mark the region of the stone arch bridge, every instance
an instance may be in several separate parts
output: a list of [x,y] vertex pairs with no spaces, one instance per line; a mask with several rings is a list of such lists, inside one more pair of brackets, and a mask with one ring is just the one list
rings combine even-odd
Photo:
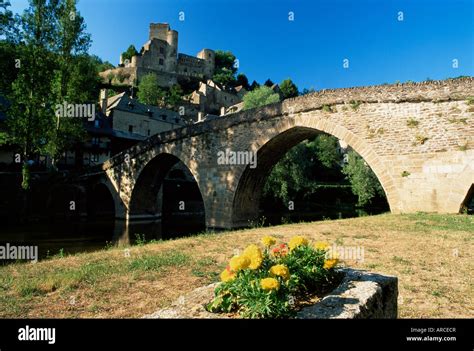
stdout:
[[[325,133],[335,136],[359,153],[376,174],[386,194],[392,213],[429,212],[458,213],[474,188],[474,78],[461,78],[449,80],[326,90],[290,99],[271,105],[230,115],[213,120],[156,135],[117,155],[104,163],[100,172],[84,176],[95,177],[109,188],[114,199],[116,217],[131,220],[158,216],[157,194],[166,174],[179,160],[187,167],[196,180],[203,199],[207,228],[233,228],[245,226],[258,214],[259,202],[266,177],[275,163],[293,146],[319,133]],[[229,156],[232,152],[252,152],[256,155],[257,165],[220,163],[218,157],[227,151]]]

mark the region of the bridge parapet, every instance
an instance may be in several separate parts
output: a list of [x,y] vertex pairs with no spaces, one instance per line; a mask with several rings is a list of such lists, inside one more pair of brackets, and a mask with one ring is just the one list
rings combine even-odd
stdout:
[[[305,95],[255,109],[244,111],[209,121],[156,135],[117,155],[102,166],[112,183],[125,218],[129,215],[132,200],[150,195],[149,201],[139,209],[145,213],[154,194],[150,193],[160,187],[159,180],[173,162],[179,160],[186,166],[197,181],[204,202],[207,226],[228,228],[247,222],[252,215],[258,214],[258,200],[266,177],[275,163],[294,145],[319,133],[327,133],[340,139],[361,155],[377,176],[384,189],[392,212],[414,212],[418,211],[451,213],[458,212],[474,179],[474,78],[449,79],[451,80],[326,90]],[[218,162],[218,154],[228,150],[256,152],[258,166],[250,171],[247,164],[223,164]]]

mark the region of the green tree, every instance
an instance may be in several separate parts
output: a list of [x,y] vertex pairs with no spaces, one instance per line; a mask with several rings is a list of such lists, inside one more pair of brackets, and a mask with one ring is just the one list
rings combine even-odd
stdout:
[[182,102],[183,92],[182,87],[178,84],[176,84],[171,87],[166,97],[166,102],[169,107],[173,108],[177,108],[180,104]]
[[17,46],[13,43],[4,40],[0,42],[0,96],[6,96],[11,93],[12,83],[16,78],[19,70],[18,71],[17,65],[19,64],[17,52]]
[[321,183],[334,182],[345,182],[340,172],[340,165],[342,157],[338,151],[337,145],[338,141],[335,137],[327,135],[319,135],[313,139],[305,141],[293,147],[276,163],[267,179],[264,189],[265,196],[270,197],[276,200],[281,200],[283,204],[287,204],[289,200],[304,197],[312,194]]
[[0,38],[2,37],[5,39],[0,39],[0,96],[4,97],[10,93],[11,93],[11,84],[16,78],[18,72],[17,61],[16,48],[18,44],[19,37],[18,28],[18,20],[14,17],[12,12],[8,9],[11,5],[9,1],[0,0]]
[[179,84],[174,85],[168,89],[162,88],[159,85],[157,76],[153,73],[149,73],[142,78],[138,86],[138,91],[137,96],[139,101],[145,104],[153,105],[162,107],[167,108],[177,108],[180,104],[182,100],[183,94],[183,90]]
[[[52,14],[54,20],[55,40],[53,50],[56,56],[57,67],[54,84],[57,104],[69,103],[91,103],[95,102],[98,83],[98,76],[90,59],[86,56],[91,43],[90,34],[85,32],[86,27],[84,19],[77,10],[77,0],[64,0],[58,2],[58,6]],[[52,159],[52,166],[56,169],[56,163],[62,152],[69,148],[84,137],[83,119],[77,118],[63,118],[57,117],[56,129],[51,133],[46,150]]]
[[280,87],[281,95],[282,95],[282,99],[285,99],[295,97],[299,95],[297,86],[293,83],[291,79],[289,79],[289,78],[282,81],[279,87]]
[[55,1],[39,0],[30,0],[29,6],[24,12],[19,21],[19,36],[15,55],[18,61],[17,75],[11,86],[11,91],[6,98],[12,103],[7,115],[6,130],[0,138],[1,142],[17,146],[22,150],[24,165],[23,187],[28,188],[29,161],[37,154],[48,154],[54,160],[83,135],[83,120],[79,118],[60,118],[55,115],[56,104],[95,102],[98,81],[97,72],[91,67],[87,53],[90,43],[90,36],[84,33],[85,27],[84,20],[77,11],[75,0],[59,0]]
[[274,83],[271,79],[267,79],[264,83],[264,86],[271,87],[275,84]]
[[216,72],[218,72],[223,69],[226,69],[230,71],[234,74],[237,72],[237,68],[235,64],[236,59],[235,55],[231,52],[230,51],[216,50],[215,53],[215,68]]
[[55,98],[53,91],[53,80],[55,76],[56,61],[52,51],[55,47],[56,34],[55,29],[55,16],[59,9],[59,5],[56,1],[51,3],[44,0],[32,1],[19,20],[20,28],[18,42],[22,42],[16,48],[16,61],[18,73],[11,85],[11,91],[8,96],[11,106],[8,111],[6,126],[6,131],[0,139],[4,143],[15,145],[22,150],[23,168],[23,177],[22,186],[25,190],[29,188],[29,160],[33,159],[35,154],[45,152],[52,125],[54,129],[54,119],[53,106]]
[[134,45],[130,45],[127,50],[122,53],[122,59],[123,61],[127,60],[131,61],[132,57],[138,54],[138,52],[135,47]]
[[234,86],[236,83],[236,79],[235,75],[237,71],[237,68],[235,64],[236,58],[232,52],[228,51],[216,50],[215,53],[215,71],[212,79],[216,82],[223,85],[229,85]]
[[254,90],[260,86],[260,84],[256,81],[254,80],[250,86],[249,85],[249,90]]
[[347,155],[347,163],[344,165],[342,170],[351,184],[353,193],[358,196],[358,206],[365,206],[370,204],[375,197],[380,196],[384,197],[385,194],[381,185],[376,176],[371,169],[362,158],[355,151],[350,151]]
[[235,85],[236,79],[235,81],[234,73],[230,70],[226,68],[222,68],[219,72],[214,74],[212,80],[219,84],[226,86],[231,86]]
[[244,108],[246,110],[278,102],[279,100],[279,95],[270,88],[266,86],[262,86],[252,91],[248,92],[243,98]]
[[248,79],[246,75],[242,73],[239,73],[237,76],[236,82],[236,86],[242,86],[247,90],[249,90],[249,83]]
[[[55,99],[52,93],[53,87],[51,78],[54,74],[55,62],[50,52],[39,46],[27,45],[18,48],[17,55],[21,61],[21,68],[16,79],[12,84],[12,91],[8,98],[12,104],[8,112],[6,123],[7,131],[2,139],[4,143],[17,146],[22,150],[23,168],[23,175],[28,174],[29,160],[33,159],[35,154],[47,152],[48,138],[51,134],[51,129],[55,127],[53,107],[51,103]],[[24,178],[22,184],[23,189],[29,189],[28,178]]]
[[108,61],[104,61],[99,57],[95,55],[91,55],[90,57],[96,68],[96,70],[98,73],[111,69],[115,68],[115,66],[109,62]]
[[151,105],[160,105],[160,101],[162,101],[164,97],[164,92],[160,87],[158,83],[158,78],[155,73],[150,73],[142,77],[138,85],[138,91],[137,96],[140,102]]
[[339,151],[339,143],[337,138],[326,134],[319,135],[314,141],[316,151],[316,155],[321,164],[327,168],[335,168],[339,169],[341,161],[341,155]]
[[17,25],[18,19],[13,15],[12,11],[8,9],[11,5],[10,1],[0,0],[0,37],[5,37],[5,41],[12,42],[17,42],[19,38],[18,37],[18,29]]

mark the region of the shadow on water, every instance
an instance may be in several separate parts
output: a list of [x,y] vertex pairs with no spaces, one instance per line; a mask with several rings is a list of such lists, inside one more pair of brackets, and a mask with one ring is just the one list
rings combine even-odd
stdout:
[[[106,219],[90,221],[57,221],[53,223],[34,223],[3,226],[0,231],[0,246],[6,246],[7,242],[10,246],[38,246],[38,259],[43,259],[60,254],[70,254],[95,251],[103,249],[109,246],[134,245],[139,241],[164,240],[187,236],[204,230],[203,221],[195,216],[189,216],[181,214],[171,216],[172,222],[164,226],[161,220],[141,222],[130,222],[127,229],[124,221],[120,220]],[[0,260],[7,264],[12,262]]]
[[[165,240],[183,237],[205,231],[205,216],[202,201],[194,196],[189,196],[192,192],[189,186],[184,185],[180,187],[174,182],[169,182],[164,189],[164,195],[167,206],[163,207],[161,219],[149,221],[130,221],[127,226],[124,220],[115,220],[112,206],[105,201],[100,199],[101,192],[96,188],[93,204],[88,209],[88,217],[66,217],[62,214],[53,211],[49,221],[24,223],[4,223],[0,229],[0,245],[38,246],[38,258],[42,259],[56,255],[63,255],[101,250],[109,246],[123,246],[146,242],[153,240]],[[332,198],[321,197],[319,201],[301,202],[296,202],[294,211],[271,204],[263,205],[260,214],[261,218],[265,217],[264,223],[248,223],[252,225],[275,225],[296,222],[357,217],[381,213],[388,210],[387,206],[372,206],[368,209],[359,209],[353,206],[353,202],[343,197],[337,201],[331,201],[335,194],[331,194]],[[186,198],[186,211],[180,211],[179,199]],[[0,260],[4,265],[13,262],[12,260]]]

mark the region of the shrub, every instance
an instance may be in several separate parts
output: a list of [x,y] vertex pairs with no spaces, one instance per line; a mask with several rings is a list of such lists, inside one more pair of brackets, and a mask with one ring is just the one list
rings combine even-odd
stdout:
[[259,107],[278,102],[279,100],[279,95],[270,88],[266,86],[262,86],[246,94],[243,98],[244,110],[246,110]]
[[419,121],[417,121],[417,120],[413,118],[409,118],[407,121],[407,126],[411,128],[414,127],[418,126],[419,125]]
[[276,239],[265,236],[262,240],[264,247],[263,251],[258,245],[249,245],[241,255],[233,257],[226,268],[221,274],[221,283],[215,290],[215,297],[206,307],[209,312],[236,312],[245,318],[283,318],[293,316],[296,312],[294,305],[295,299],[302,299],[309,294],[316,292],[334,281],[335,275],[334,269],[337,264],[337,258],[327,258],[329,245],[318,243],[313,246],[303,236],[294,236],[289,243],[276,243]]
[[362,102],[361,101],[351,100],[349,103],[351,107],[354,111],[357,111]]

